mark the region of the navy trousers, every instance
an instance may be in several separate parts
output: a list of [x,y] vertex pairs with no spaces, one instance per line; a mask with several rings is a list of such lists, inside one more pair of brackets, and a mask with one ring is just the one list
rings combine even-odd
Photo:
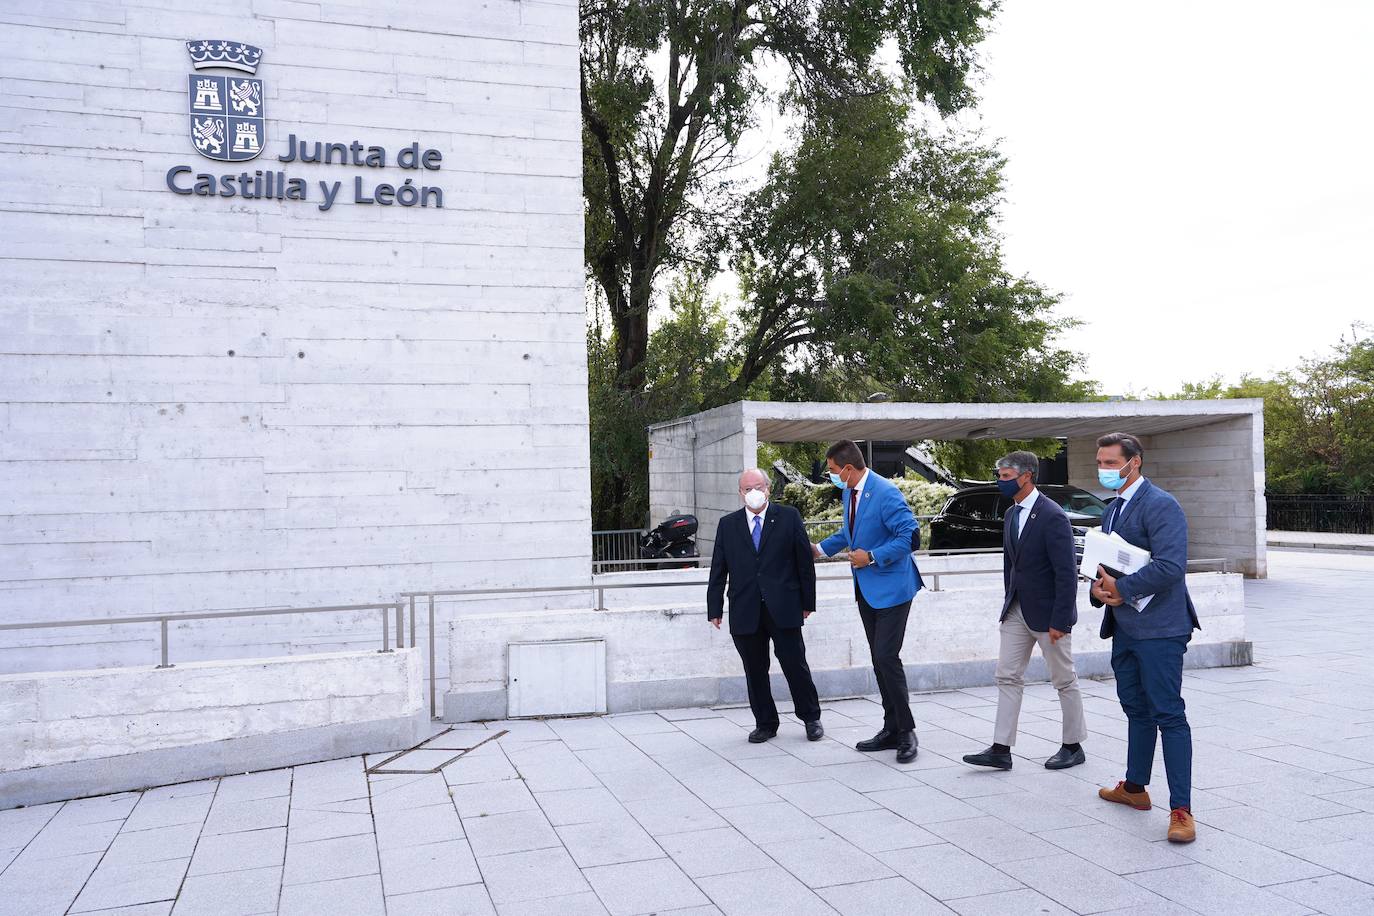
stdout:
[[806,723],[821,721],[821,710],[817,692],[806,658],[802,627],[777,628],[765,606],[761,606],[759,627],[754,634],[732,635],[744,667],[748,699],[758,728],[775,731],[779,726],[779,715],[772,693],[769,671],[770,667],[769,651],[770,639],[790,690],[796,716]]
[[1183,661],[1190,635],[1134,640],[1119,627],[1114,632],[1111,661],[1120,703],[1128,719],[1127,781],[1144,786],[1150,783],[1157,733],[1161,738],[1170,796],[1170,808],[1190,807],[1192,752],[1191,733],[1181,692]]

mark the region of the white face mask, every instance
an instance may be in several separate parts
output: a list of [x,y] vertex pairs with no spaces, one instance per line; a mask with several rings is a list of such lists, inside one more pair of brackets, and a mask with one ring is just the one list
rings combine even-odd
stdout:
[[766,494],[762,491],[757,489],[751,489],[745,492],[744,498],[745,504],[751,509],[757,512],[766,505],[768,498]]

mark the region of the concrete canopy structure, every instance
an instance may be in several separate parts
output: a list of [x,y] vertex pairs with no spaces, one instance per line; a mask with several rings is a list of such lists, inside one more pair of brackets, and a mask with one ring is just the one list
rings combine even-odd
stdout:
[[736,477],[743,468],[757,464],[757,448],[760,442],[830,442],[838,439],[923,440],[1067,438],[1071,484],[1105,496],[1096,479],[1095,439],[1106,432],[1123,431],[1139,436],[1145,449],[1145,474],[1180,499],[1190,522],[1190,554],[1196,558],[1227,558],[1233,569],[1258,578],[1266,576],[1263,427],[1263,400],[1131,401],[1072,403],[790,403],[743,401],[650,427],[650,507],[652,524],[676,511],[691,512],[700,518],[702,554],[711,552],[717,519],[738,507]]

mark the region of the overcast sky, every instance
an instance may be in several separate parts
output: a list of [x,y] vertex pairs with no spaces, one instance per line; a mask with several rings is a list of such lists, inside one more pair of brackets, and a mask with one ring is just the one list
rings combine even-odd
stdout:
[[1374,263],[1374,76],[1374,1],[1314,0],[1302,3],[1163,1],[1146,4],[1081,0],[1007,0],[983,49],[982,125],[1008,158],[1005,251],[1010,268],[1064,294],[1063,312],[1086,322],[1064,342],[1091,355],[1087,371],[1109,393],[1173,391],[1183,382],[1291,367],[1303,356],[1323,352],[1359,318],[1374,323],[1369,266]]

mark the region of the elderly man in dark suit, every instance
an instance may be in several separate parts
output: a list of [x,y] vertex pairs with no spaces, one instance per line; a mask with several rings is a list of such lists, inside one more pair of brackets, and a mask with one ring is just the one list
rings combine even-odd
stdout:
[[808,740],[817,741],[823,736],[819,698],[806,660],[802,623],[816,608],[816,576],[812,548],[800,514],[792,507],[771,505],[768,477],[756,468],[744,471],[739,480],[739,494],[744,507],[721,518],[713,547],[707,593],[708,620],[719,629],[728,585],[731,634],[743,664],[749,701],[757,725],[747,738],[752,743],[763,743],[776,735],[780,724],[770,685],[770,640],[790,690],[796,716],[804,723]]
[[1024,674],[1035,646],[1039,645],[1061,704],[1062,747],[1043,764],[1050,769],[1063,769],[1081,764],[1086,760],[1081,745],[1087,734],[1082,700],[1072,654],[1071,629],[1076,622],[1077,576],[1072,528],[1064,509],[1035,489],[1039,463],[1035,454],[1017,450],[997,461],[998,488],[1014,502],[1004,520],[1004,599],[1000,615],[1000,648],[995,677],[1000,691],[993,743],[985,752],[963,756],[966,763],[1006,770],[1013,768],[1011,749],[1015,741],[1024,688]]

